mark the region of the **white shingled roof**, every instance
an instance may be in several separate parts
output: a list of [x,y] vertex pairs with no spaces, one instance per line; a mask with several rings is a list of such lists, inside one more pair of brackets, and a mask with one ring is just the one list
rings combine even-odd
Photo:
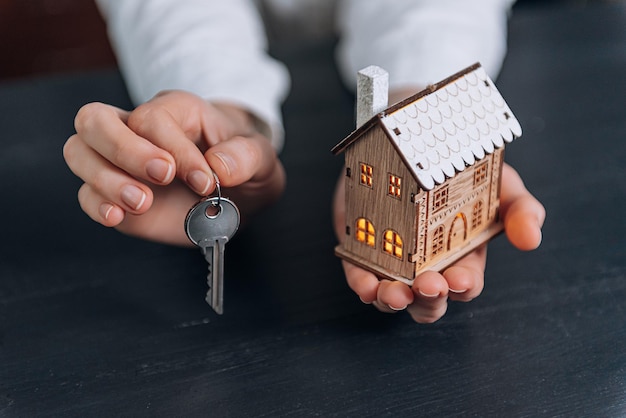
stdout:
[[435,91],[388,113],[382,114],[381,121],[407,162],[409,167],[423,188],[429,190],[473,164],[515,138],[521,136],[521,126],[504,100],[482,67],[478,67],[445,85],[438,85]]

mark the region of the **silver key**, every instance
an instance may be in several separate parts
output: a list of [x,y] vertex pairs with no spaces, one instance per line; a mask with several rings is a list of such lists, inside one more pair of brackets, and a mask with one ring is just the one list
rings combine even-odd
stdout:
[[207,278],[208,288],[206,300],[218,315],[223,313],[224,253],[226,243],[230,240],[239,227],[240,217],[239,211],[236,205],[228,199],[223,197],[212,197],[203,199],[191,208],[185,220],[185,228],[187,235],[192,242],[200,247],[209,265],[209,270]]

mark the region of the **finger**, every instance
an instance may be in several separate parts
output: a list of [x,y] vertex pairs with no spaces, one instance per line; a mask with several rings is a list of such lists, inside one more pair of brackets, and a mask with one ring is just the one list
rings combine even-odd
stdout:
[[126,234],[154,241],[184,246],[193,245],[187,236],[183,227],[186,215],[191,207],[198,201],[197,195],[187,187],[180,183],[154,189],[154,200],[149,212],[137,217],[130,213],[126,215],[123,222],[116,226],[117,230]]
[[[64,147],[64,155],[70,169],[90,187],[95,192],[94,196],[100,196],[99,203],[106,201],[120,207],[125,211],[137,214],[144,213],[152,205],[153,195],[151,189],[113,165],[84,143],[77,134],[68,139]],[[91,207],[91,214],[94,214],[92,205]]]
[[382,280],[381,279],[377,294],[377,300],[381,305],[389,308],[394,311],[398,311],[406,309],[408,305],[412,303],[414,299],[413,294],[410,287],[403,283],[398,281]]
[[541,228],[544,222],[546,214],[545,209],[541,203],[527,190],[519,174],[511,167],[505,164],[503,167],[501,199],[501,209],[505,227],[506,234],[511,243],[519,249],[524,250],[531,250],[537,248],[540,244],[542,239]]
[[479,296],[484,287],[484,272],[486,263],[487,253],[486,246],[481,246],[455,263],[444,271],[443,275],[448,284],[449,292],[448,296],[450,300],[461,301],[467,302]]
[[86,144],[114,165],[133,176],[161,185],[168,184],[173,178],[176,170],[174,159],[169,153],[133,132],[126,124],[129,113],[115,107],[99,103],[90,103],[80,109],[75,119],[75,127],[78,134]]
[[371,304],[377,300],[378,288],[380,283],[377,277],[372,273],[342,259],[342,264],[348,285],[359,297],[365,304]]
[[376,300],[377,301],[372,302],[372,305],[377,308],[380,312],[387,313],[397,313],[398,311],[399,310],[395,310],[388,305],[384,303],[380,302]]
[[432,271],[426,271],[415,278],[412,288],[414,295],[414,303],[408,306],[407,309],[413,320],[419,323],[431,323],[436,321],[444,315],[447,309],[448,284],[444,277],[440,274]]
[[254,135],[249,137],[236,136],[213,146],[206,151],[205,156],[212,170],[217,174],[221,184],[226,187],[234,187],[249,181],[260,181],[271,176],[276,166],[277,156],[269,141],[260,135]]
[[543,223],[543,215],[536,214],[543,209],[534,198],[526,198],[519,200],[512,204],[504,221],[506,234],[509,240],[516,248],[526,251],[536,249],[541,244],[542,238],[542,234],[541,227]]
[[156,146],[168,152],[173,158],[176,163],[176,175],[197,193],[201,195],[206,195],[212,191],[214,186],[213,176],[209,166],[197,144],[196,131],[184,132],[182,125],[184,121],[176,119],[171,110],[161,100],[154,100],[141,105],[131,113],[128,119],[128,125],[130,129]]
[[113,227],[118,225],[123,221],[125,214],[124,210],[117,205],[111,202],[96,192],[87,184],[83,184],[78,192],[78,200],[83,211],[93,220],[107,227]]

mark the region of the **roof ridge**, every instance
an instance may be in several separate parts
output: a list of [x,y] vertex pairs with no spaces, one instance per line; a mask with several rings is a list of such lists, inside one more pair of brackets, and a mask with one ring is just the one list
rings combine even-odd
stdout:
[[417,93],[390,106],[381,113],[388,115],[393,113],[409,104],[414,102],[435,92],[454,82],[458,79],[482,67],[479,61],[470,66],[434,84],[430,84],[424,89]]

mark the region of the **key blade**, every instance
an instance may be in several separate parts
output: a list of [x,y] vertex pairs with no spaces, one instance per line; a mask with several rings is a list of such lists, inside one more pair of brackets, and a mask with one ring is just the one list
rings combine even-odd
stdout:
[[218,237],[215,241],[203,243],[203,249],[208,266],[209,271],[207,277],[207,281],[208,289],[206,297],[206,301],[218,315],[223,315],[223,287],[224,261],[224,253],[225,245],[228,240],[228,237]]

